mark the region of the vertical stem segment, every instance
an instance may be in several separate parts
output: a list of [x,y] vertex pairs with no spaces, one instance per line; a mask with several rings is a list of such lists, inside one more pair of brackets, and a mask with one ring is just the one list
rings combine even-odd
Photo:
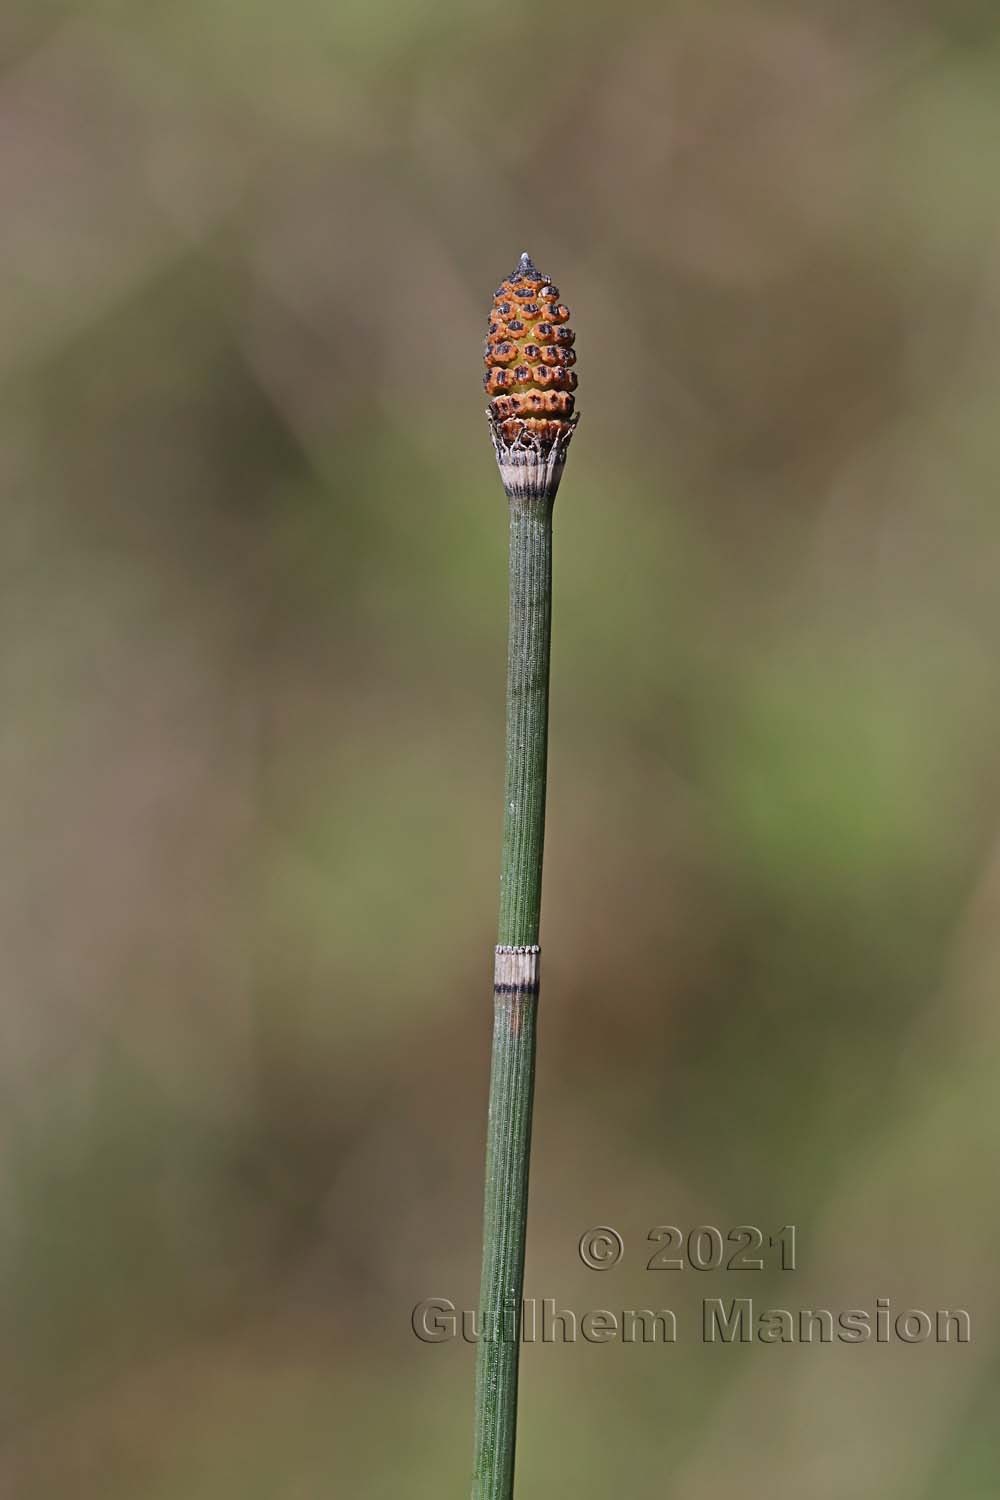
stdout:
[[517,1396],[540,958],[538,947],[545,809],[551,604],[552,497],[535,496],[510,498],[510,589],[506,722],[506,763],[499,930],[494,987],[494,1019],[487,1145],[480,1335],[477,1352],[475,1457],[472,1500],[511,1500],[513,1489]]
[[546,787],[547,737],[551,612],[552,501],[533,497],[510,501],[510,589],[507,680],[505,800],[501,865],[501,892],[498,943],[508,946],[526,946],[538,944],[540,913]]

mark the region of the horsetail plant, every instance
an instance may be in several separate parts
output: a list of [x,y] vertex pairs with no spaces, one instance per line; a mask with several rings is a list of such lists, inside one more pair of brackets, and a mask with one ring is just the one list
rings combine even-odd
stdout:
[[488,421],[510,514],[505,793],[501,862],[499,928],[494,967],[494,1015],[487,1139],[479,1343],[477,1348],[473,1500],[511,1500],[513,1489],[519,1352],[540,966],[539,930],[546,789],[548,697],[551,624],[551,550],[553,505],[576,422],[573,334],[556,286],[538,272],[527,253],[495,293],[485,350]]

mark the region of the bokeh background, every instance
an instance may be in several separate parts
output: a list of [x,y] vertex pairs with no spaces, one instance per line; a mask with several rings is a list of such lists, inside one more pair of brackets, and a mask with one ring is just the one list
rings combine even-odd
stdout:
[[[525,247],[560,286],[579,332],[581,424],[558,503],[545,966],[527,1291],[575,1309],[673,1306],[684,1330],[677,1346],[531,1346],[522,1363],[521,1496],[983,1500],[999,1487],[996,1181],[1000,939],[1000,24],[991,6],[940,1],[653,4],[174,0],[169,6],[8,0],[0,20],[0,490],[2,494],[0,900],[0,1493],[22,1500],[309,1500],[326,1495],[463,1496],[470,1466],[472,1346],[417,1342],[409,1311],[424,1296],[476,1303],[502,767],[506,515],[483,417],[480,352],[490,292]],[[704,1347],[695,1334],[701,1297],[742,1295],[779,1306],[968,1308],[970,1346]],[[647,1273],[653,1225],[798,1225],[798,1272]],[[575,1245],[593,1224],[618,1227],[627,1253],[612,1272],[587,1271]]]

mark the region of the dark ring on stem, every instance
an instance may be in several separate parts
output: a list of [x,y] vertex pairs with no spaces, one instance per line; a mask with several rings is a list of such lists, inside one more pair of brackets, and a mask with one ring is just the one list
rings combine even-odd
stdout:
[[530,996],[539,994],[540,982],[540,947],[536,945],[518,946],[498,945],[495,950],[494,981],[494,995],[517,995]]

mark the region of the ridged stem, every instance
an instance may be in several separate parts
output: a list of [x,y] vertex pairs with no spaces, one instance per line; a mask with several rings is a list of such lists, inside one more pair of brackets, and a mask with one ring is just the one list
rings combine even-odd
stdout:
[[552,498],[512,498],[510,504],[510,585],[507,687],[505,800],[501,868],[501,890],[487,1143],[479,1344],[477,1351],[475,1449],[472,1500],[512,1500],[514,1475],[519,1349],[528,1194],[538,992],[538,954],[546,780],[549,661],[551,625]]
[[537,945],[539,933],[546,789],[548,704],[551,612],[552,503],[543,499],[514,499],[510,504],[509,599],[506,726],[505,794],[500,886],[501,890],[498,943],[512,946]]

